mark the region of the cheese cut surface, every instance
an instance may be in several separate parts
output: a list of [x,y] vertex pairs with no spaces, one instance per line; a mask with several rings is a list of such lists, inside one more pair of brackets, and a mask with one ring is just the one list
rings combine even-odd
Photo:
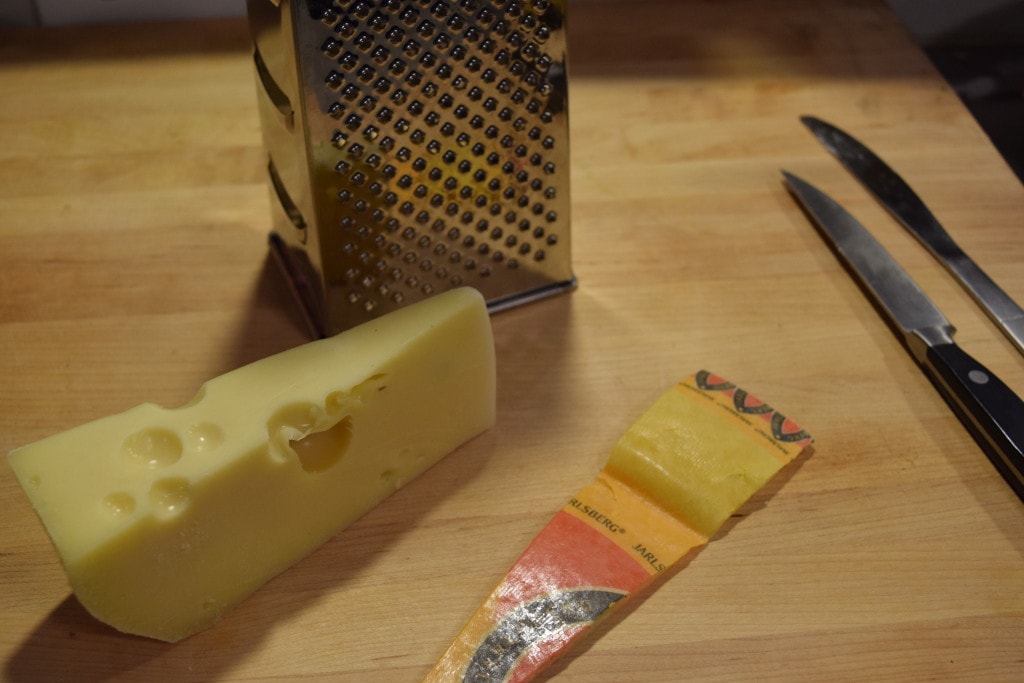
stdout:
[[459,445],[493,425],[495,414],[495,364],[490,322],[483,299],[475,290],[465,288],[441,294],[335,336],[286,351],[208,381],[187,405],[170,410],[149,403],[69,430],[11,452],[9,462],[53,541],[77,598],[94,616],[122,631],[174,642],[208,626],[270,578],[290,566]]

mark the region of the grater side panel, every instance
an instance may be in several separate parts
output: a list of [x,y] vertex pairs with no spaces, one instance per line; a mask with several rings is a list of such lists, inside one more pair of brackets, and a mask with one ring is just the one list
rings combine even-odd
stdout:
[[306,250],[321,275],[327,326],[335,332],[444,290],[466,285],[478,288],[494,311],[572,288],[570,219],[565,0],[296,0],[292,14],[310,192]]
[[247,0],[248,20],[252,42],[257,104],[261,124],[272,219],[271,250],[282,269],[314,337],[326,335],[325,320],[324,286],[318,236],[309,173],[310,166],[301,101],[298,55],[295,44],[293,8],[291,0]]

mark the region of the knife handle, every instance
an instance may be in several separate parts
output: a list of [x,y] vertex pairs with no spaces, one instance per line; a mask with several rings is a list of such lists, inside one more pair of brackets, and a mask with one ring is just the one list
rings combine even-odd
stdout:
[[936,383],[946,399],[992,463],[1016,494],[1024,501],[1024,402],[994,374],[954,343],[942,343],[928,347],[923,362],[925,368]]

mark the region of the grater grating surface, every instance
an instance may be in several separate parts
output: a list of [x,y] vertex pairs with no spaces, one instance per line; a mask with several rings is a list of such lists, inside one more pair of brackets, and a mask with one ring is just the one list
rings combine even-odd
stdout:
[[247,0],[271,193],[275,199],[273,246],[317,335],[331,334],[436,293],[466,284],[481,290],[493,311],[573,288],[570,253],[569,153],[566,66],[566,0]]

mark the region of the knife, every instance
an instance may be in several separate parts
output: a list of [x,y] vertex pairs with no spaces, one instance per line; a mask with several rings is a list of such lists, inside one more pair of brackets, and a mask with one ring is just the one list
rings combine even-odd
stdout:
[[1006,481],[1023,502],[1024,495],[1024,402],[993,373],[959,347],[953,340],[955,329],[904,270],[859,222],[840,205],[811,184],[783,170],[785,181],[794,195],[844,260],[857,275],[901,334],[907,348]]
[[801,120],[830,153],[834,155],[893,215],[914,236],[947,268],[1004,333],[1019,351],[1024,355],[1024,310],[1009,297],[955,242],[920,198],[904,180],[882,160],[858,140],[831,124],[811,116],[802,116]]

